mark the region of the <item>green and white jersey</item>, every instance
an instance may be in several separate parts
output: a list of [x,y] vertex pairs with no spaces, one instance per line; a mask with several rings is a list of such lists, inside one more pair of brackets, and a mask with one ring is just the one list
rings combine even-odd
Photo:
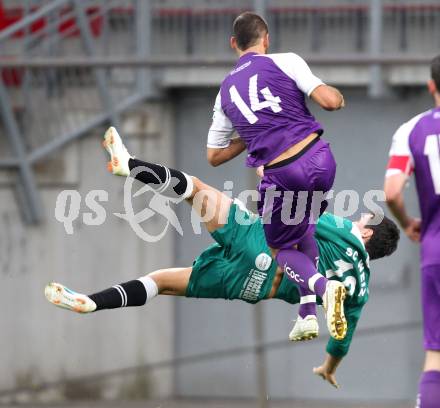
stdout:
[[[329,213],[324,213],[320,218],[317,224],[315,235],[320,254],[319,255],[318,271],[329,279],[343,282],[347,289],[348,294],[345,304],[356,308],[361,307],[368,301],[369,291],[368,287],[370,274],[369,265],[369,257],[366,251],[359,231],[355,224],[348,220]],[[287,301],[295,304],[298,300],[291,290],[292,283],[284,276],[282,282],[278,291],[276,297]],[[323,302],[318,298],[319,303]]]
[[344,304],[348,327],[347,335],[344,340],[338,341],[331,338],[327,346],[327,352],[332,355],[342,357],[347,354],[353,335],[363,307],[369,299],[369,280],[370,276],[369,257],[357,226],[349,220],[338,217],[325,212],[320,218],[316,230],[315,237],[320,251],[319,266],[319,272],[329,279],[341,281],[347,289],[348,295]]
[[[370,277],[369,258],[358,229],[350,220],[339,217],[329,213],[324,213],[320,218],[317,224],[315,235],[320,254],[318,271],[329,279],[343,282],[347,289],[348,295],[344,303],[348,327],[347,335],[343,340],[339,341],[330,338],[327,347],[327,352],[333,356],[344,357],[348,352],[356,326],[361,314],[363,307],[368,300],[369,294],[368,286]],[[298,289],[292,290],[292,282],[284,276],[275,297],[293,303],[299,303],[300,297]],[[322,305],[322,301],[318,296],[317,303]]]
[[320,254],[319,263],[319,271],[328,279],[341,281],[346,286],[348,294],[348,299],[347,304],[355,306],[362,306],[368,301],[369,291],[368,285],[370,276],[369,265],[369,257],[357,226],[349,220],[325,212],[320,218],[317,226],[315,236],[318,246]]
[[[269,248],[266,242],[261,219],[247,210],[238,202],[233,202],[226,225],[211,233],[216,242],[209,247],[195,260],[186,296],[198,298],[220,298],[232,300],[237,299],[250,303],[256,303],[268,297],[276,273],[277,265],[271,258]],[[343,282],[347,288],[348,295],[345,301],[345,312],[348,324],[348,333],[345,339],[341,341],[330,339],[327,350],[331,355],[344,356],[347,352],[363,306],[368,300],[368,285],[369,279],[368,256],[357,228],[351,221],[326,213],[318,221],[315,236],[320,252],[319,272],[328,278]],[[274,297],[295,305],[300,302],[300,294],[296,285],[284,276]],[[323,302],[318,298],[318,304]]]

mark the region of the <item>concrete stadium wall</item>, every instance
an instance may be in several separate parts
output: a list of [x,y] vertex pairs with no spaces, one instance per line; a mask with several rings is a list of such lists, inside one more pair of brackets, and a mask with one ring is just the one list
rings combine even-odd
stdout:
[[[415,400],[417,383],[423,357],[420,326],[418,249],[403,236],[397,253],[393,257],[372,263],[371,296],[358,328],[369,331],[369,335],[358,335],[355,339],[350,353],[339,369],[338,378],[343,387],[337,391],[312,374],[312,368],[323,362],[327,336],[325,322],[321,319],[321,340],[302,344],[291,344],[287,339],[297,309],[279,301],[263,302],[264,330],[264,342],[285,341],[285,346],[266,350],[268,398],[283,398],[374,401]],[[342,112],[330,113],[311,107],[326,128],[325,136],[331,143],[338,165],[335,190],[354,189],[362,196],[368,189],[382,189],[385,168],[392,135],[399,125],[416,114],[431,107],[432,102],[423,89],[408,91],[383,100],[369,100],[363,90],[345,90],[347,106]],[[178,299],[176,313],[176,357],[255,345],[255,307],[240,302]],[[212,88],[205,91],[184,90],[177,98],[176,160],[179,166],[189,172],[200,176],[210,184],[222,189],[225,180],[234,180],[234,195],[252,183],[252,177],[244,167],[244,155],[218,169],[209,167],[204,157],[204,145],[216,91]],[[182,396],[251,397],[257,395],[256,360],[251,352],[188,364],[178,368],[176,379],[176,394]],[[212,240],[207,233],[193,238],[177,239],[176,264],[190,265],[194,257]],[[411,187],[408,196],[409,208],[415,215],[418,211],[415,197]],[[188,219],[189,213],[185,208],[181,214]],[[401,328],[389,330],[394,324]]]
[[[0,356],[0,391],[49,381],[60,381],[171,359],[174,352],[174,307],[171,299],[160,298],[144,309],[121,310],[86,316],[81,316],[54,308],[46,301],[43,292],[45,284],[51,281],[59,281],[80,292],[90,293],[135,278],[159,268],[170,265],[172,260],[173,237],[169,233],[158,243],[146,244],[137,237],[126,221],[114,216],[115,212],[123,213],[123,180],[112,176],[106,170],[107,157],[100,145],[104,128],[64,149],[46,162],[36,167],[46,214],[45,222],[35,228],[23,225],[13,192],[14,174],[1,172],[0,184],[0,272],[2,278]],[[131,112],[125,117],[123,131],[132,150],[145,159],[171,163],[173,159],[172,147],[173,117],[170,105],[165,103],[153,103]],[[60,389],[41,398],[132,398],[146,396],[169,396],[174,388],[171,370],[162,370],[152,372],[135,372],[131,375],[98,381],[91,384],[71,383]],[[74,235],[66,234],[63,225],[55,219],[55,205],[58,194],[65,189],[78,190],[82,197],[80,217],[73,225]],[[108,202],[102,203],[107,215],[105,223],[99,226],[86,226],[81,219],[83,212],[91,212],[84,204],[85,196],[91,190],[104,190],[108,192]],[[149,221],[152,228],[160,228],[160,219],[154,219]]]

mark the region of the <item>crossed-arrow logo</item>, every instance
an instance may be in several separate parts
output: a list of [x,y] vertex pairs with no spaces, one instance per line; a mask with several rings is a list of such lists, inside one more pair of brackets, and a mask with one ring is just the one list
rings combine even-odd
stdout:
[[[182,227],[175,212],[169,203],[177,203],[183,200],[177,196],[174,198],[166,197],[157,192],[164,190],[164,185],[156,190],[147,184],[134,193],[133,192],[134,181],[137,175],[142,172],[147,172],[153,175],[160,184],[161,181],[157,174],[150,168],[139,166],[132,170],[130,176],[126,180],[124,184],[124,214],[116,213],[114,215],[127,221],[137,236],[146,242],[152,243],[157,242],[163,238],[171,225],[181,235],[183,235]],[[167,220],[161,232],[154,234],[150,234],[143,228],[141,224],[150,219],[157,214],[158,214]],[[136,198],[148,192],[152,192],[153,196],[144,209],[136,214],[133,207],[133,198]],[[175,191],[171,188],[176,185],[179,181],[176,177],[171,177],[165,183],[168,191]]]

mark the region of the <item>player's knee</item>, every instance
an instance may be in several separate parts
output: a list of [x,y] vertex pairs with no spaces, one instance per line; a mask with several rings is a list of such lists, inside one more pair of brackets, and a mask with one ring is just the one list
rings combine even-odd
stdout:
[[159,270],[155,271],[148,274],[144,276],[147,276],[153,280],[157,286],[158,290],[158,294],[160,294],[166,289],[165,285],[166,283],[164,279],[162,279],[163,271]]
[[191,176],[191,177],[193,184],[193,189],[192,194],[190,198],[194,198],[197,194],[199,192],[203,190],[205,185],[200,179],[194,176]]
[[202,181],[198,178],[194,176],[191,176],[191,180],[192,178],[194,188],[193,193],[195,193],[200,190],[201,190],[201,186],[203,185]]

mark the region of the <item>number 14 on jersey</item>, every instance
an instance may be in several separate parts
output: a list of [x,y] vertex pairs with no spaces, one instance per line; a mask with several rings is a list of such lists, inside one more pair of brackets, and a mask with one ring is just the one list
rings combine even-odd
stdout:
[[436,195],[440,195],[440,135],[429,135],[426,139],[425,144],[424,153],[428,158],[431,176],[433,181],[435,193]]
[[275,114],[283,110],[280,105],[281,101],[280,96],[274,96],[268,87],[263,88],[260,91],[264,98],[264,101],[260,101],[259,97],[259,93],[257,88],[258,74],[254,74],[249,80],[249,99],[251,106],[248,106],[239,93],[235,85],[231,86],[229,90],[231,99],[232,101],[237,107],[250,124],[257,123],[258,119],[254,112],[256,112],[269,107]]

